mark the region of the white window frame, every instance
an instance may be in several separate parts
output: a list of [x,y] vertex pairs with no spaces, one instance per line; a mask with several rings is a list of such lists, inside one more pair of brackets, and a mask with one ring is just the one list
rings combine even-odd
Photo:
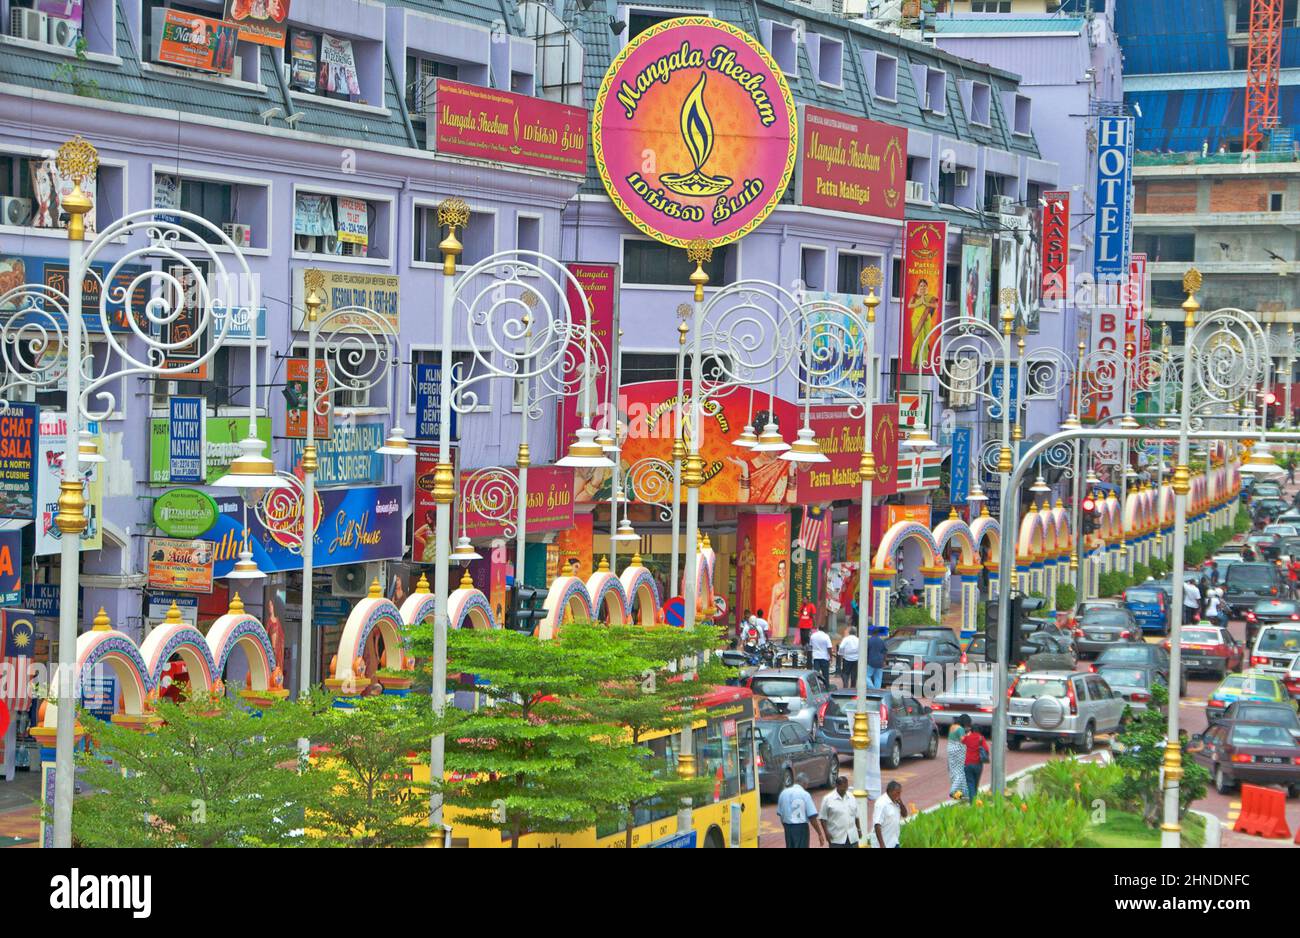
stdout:
[[[968,120],[972,125],[988,128],[992,126],[992,87],[989,83],[971,80],[970,85],[970,96]],[[982,121],[977,119],[977,93],[983,88],[986,99],[985,113]]]
[[[350,389],[342,388],[335,391],[333,410],[335,417],[340,409],[355,417],[381,416],[389,413],[390,407],[377,405],[371,403],[373,393],[380,384],[362,389]],[[309,355],[309,347],[306,339],[294,338],[290,345],[288,357],[307,359]],[[364,393],[366,403],[358,405],[346,404],[339,401],[337,396],[340,391],[350,394]],[[236,412],[247,413],[247,406],[234,408]],[[321,359],[321,352],[318,345],[317,356],[318,363]],[[386,380],[379,383],[386,384]]]
[[[343,197],[363,199],[369,202],[383,202],[389,205],[388,231],[387,235],[388,257],[382,258],[311,253],[293,249],[291,259],[354,265],[391,268],[396,260],[393,255],[396,244],[395,232],[397,205],[394,195],[363,190],[342,189],[334,188],[326,182],[310,185],[295,182],[292,187],[290,207],[295,206],[298,192],[336,197]],[[291,214],[289,229],[291,244],[296,237],[293,231],[293,223]]]
[[[803,282],[806,290],[820,289],[824,291],[829,291],[827,284],[827,272],[830,256],[830,250],[826,244],[802,242],[799,244],[800,270],[800,278]],[[822,260],[822,278],[823,286],[819,288],[810,287],[804,277],[803,262],[804,252],[809,250],[820,252]]]
[[[837,89],[844,89],[844,62],[845,46],[844,41],[818,33],[806,32],[805,37],[806,46],[813,36],[817,37],[817,50],[815,58],[816,75],[814,76],[820,85]],[[826,45],[839,46],[840,61],[838,78],[835,82],[824,79],[822,63]]]
[[[4,225],[0,223],[0,236],[51,238],[67,242],[67,228],[42,228]],[[131,212],[129,163],[124,159],[100,157],[99,168],[109,168],[121,171],[122,185],[122,204],[117,217],[122,217]],[[0,155],[30,158],[55,155],[58,147],[36,147],[14,142],[0,145]],[[96,223],[96,235],[104,228],[98,217]],[[125,244],[127,239],[124,234],[112,243]],[[9,253],[19,253],[10,248],[5,249]],[[91,233],[87,231],[87,241],[92,239]],[[97,185],[96,196],[98,200],[99,190]]]
[[[234,186],[254,186],[266,189],[266,207],[265,216],[262,222],[266,243],[270,244],[274,242],[272,225],[273,213],[274,185],[271,177],[250,177],[225,174],[195,169],[172,169],[160,163],[151,163],[149,195],[150,207],[155,208],[152,204],[157,175],[173,175],[182,180],[222,183]],[[253,256],[270,256],[271,251],[269,247],[260,248],[250,247],[241,249],[243,254]],[[223,253],[234,253],[223,244],[211,244],[213,250]],[[199,247],[188,248],[181,244],[182,251],[202,252]]]
[[[925,97],[922,110],[941,117],[947,116],[947,95],[948,73],[944,70],[925,65]],[[942,76],[943,82],[943,90],[938,99],[942,109],[935,108],[931,89],[931,85],[936,75]]]
[[[799,78],[798,51],[800,28],[794,25],[770,19],[760,20],[760,34],[765,26],[768,34],[765,46],[772,58],[786,77]],[[791,69],[787,69],[780,61],[774,48],[777,30],[790,35],[794,59]]]
[[[9,35],[10,23],[8,19],[3,25],[3,34],[0,38],[0,45],[10,45],[21,48],[35,50],[61,58],[76,59],[77,55],[75,49],[37,42]],[[85,57],[87,61],[104,64],[121,65],[123,60],[117,53],[116,17],[116,6],[112,0],[87,0],[87,3],[104,2],[109,7],[114,27],[111,38],[112,52],[101,52],[86,50]],[[11,0],[8,10],[16,8]],[[83,8],[83,26],[84,24],[85,12]],[[82,31],[84,37],[84,27]]]
[[[491,413],[494,398],[495,382],[490,379],[474,384],[475,389],[479,391],[480,403],[465,413]],[[441,346],[429,343],[412,343],[409,347],[411,365],[409,369],[413,372],[416,364],[422,364],[427,362],[416,362],[417,353],[429,352],[441,353]],[[474,350],[470,345],[463,343],[453,343],[451,350],[454,364],[455,353],[468,354],[473,360]],[[407,392],[406,414],[411,415],[416,414],[416,401],[410,394],[410,388],[413,381],[409,377],[406,385]]]
[[[1032,137],[1032,98],[1017,91],[1012,93],[1012,112],[1010,122],[1012,135],[1025,138]],[[1027,129],[1023,131],[1017,129],[1018,122],[1017,118],[1022,101],[1028,110]]]
[[[411,208],[412,220],[411,257],[407,260],[412,269],[431,269],[442,270],[444,265],[442,260],[430,261],[415,260],[414,249],[415,240],[414,233],[418,213],[421,208],[436,210],[443,199],[418,197],[412,200]],[[493,233],[492,245],[487,257],[499,252],[501,240],[500,233],[501,213],[495,205],[467,201],[471,220],[474,215],[493,215],[492,229]],[[465,232],[463,228],[458,233],[463,242]],[[475,261],[462,266],[472,266]]]
[[[540,212],[517,210],[515,217],[515,229],[514,242],[515,248],[523,250],[519,243],[519,219],[532,219],[537,221],[538,240],[536,250],[544,254],[545,238],[545,215]],[[535,273],[530,275],[536,277]]]
[[839,260],[841,256],[854,256],[864,258],[863,269],[869,266],[869,260],[875,259],[884,277],[884,255],[871,251],[836,247],[835,259],[836,288],[832,289],[828,286],[828,291],[834,293],[847,292],[851,295],[862,295],[860,283],[857,291],[839,291],[838,286]]
[[[873,100],[897,104],[898,80],[898,57],[881,52],[869,50],[866,54],[870,55],[870,70],[867,77]],[[881,93],[878,84],[878,71],[883,61],[889,61],[893,64],[894,92],[893,96],[888,96]]]
[[[659,291],[675,289],[673,284],[646,284],[630,283],[625,280],[626,265],[623,260],[625,256],[625,242],[630,241],[655,242],[652,238],[624,233],[620,235],[618,261],[620,290],[643,291]],[[729,243],[728,247],[734,251],[735,275],[732,282],[737,282],[743,279],[741,268],[742,253],[740,247],[744,240],[743,238]],[[725,288],[726,284],[719,285],[705,285],[704,292],[709,294]]]

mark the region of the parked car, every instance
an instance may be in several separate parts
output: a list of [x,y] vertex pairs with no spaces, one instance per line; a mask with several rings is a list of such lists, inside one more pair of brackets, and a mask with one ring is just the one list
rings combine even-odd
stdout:
[[1124,595],[1125,606],[1137,621],[1142,632],[1156,632],[1160,634],[1167,634],[1169,626],[1168,614],[1169,606],[1169,596],[1163,588],[1157,585],[1139,585],[1125,589]]
[[1292,621],[1288,620],[1288,624],[1261,624],[1256,638],[1250,652],[1250,666],[1265,673],[1282,674],[1290,671],[1296,658],[1300,653],[1300,621]]
[[[1168,680],[1170,671],[1169,652],[1162,645],[1143,642],[1115,645],[1103,652],[1092,666],[1094,672],[1105,666],[1126,665],[1148,666],[1162,671]],[[1186,678],[1186,669],[1181,673],[1180,694],[1185,695],[1187,691]]]
[[818,673],[810,669],[783,668],[759,669],[749,679],[748,686],[753,693],[767,698],[777,709],[778,713],[798,723],[809,733],[813,732],[829,698],[830,691]]
[[1287,703],[1294,709],[1295,705],[1280,677],[1247,670],[1244,674],[1228,675],[1207,698],[1207,719],[1210,724],[1219,722],[1228,706],[1237,701],[1249,701],[1269,703]]
[[1168,688],[1167,676],[1156,668],[1124,665],[1108,665],[1098,669],[1098,674],[1103,677],[1112,691],[1121,695],[1135,712],[1147,709],[1153,698],[1152,687],[1157,684]]
[[[1039,655],[1056,655],[1068,657],[1072,662],[1077,662],[1077,654],[1072,637],[1065,633],[1053,630],[1040,630],[1026,634],[1018,652],[1011,663],[1012,668],[1022,664]],[[987,633],[975,633],[966,646],[959,664],[974,664],[990,662],[986,653],[987,645]]]
[[[1183,627],[1180,634],[1180,646],[1184,671],[1212,672],[1221,679],[1232,671],[1239,671],[1244,666],[1245,648],[1231,633],[1228,628],[1203,623]],[[1164,644],[1169,648],[1168,639]]]
[[1097,733],[1111,733],[1120,728],[1127,702],[1115,693],[1099,675],[1086,672],[1062,672],[1026,672],[1016,678],[1009,692],[1007,746],[1017,750],[1025,740],[1070,743],[1083,753],[1091,750]]
[[1284,785],[1290,798],[1300,796],[1300,742],[1285,728],[1274,724],[1236,720],[1222,722],[1212,726],[1192,741],[1201,745],[1191,747],[1191,756],[1210,771],[1215,788],[1220,794],[1227,794],[1239,783]]
[[1254,550],[1258,556],[1271,561],[1279,558],[1281,546],[1281,538],[1276,534],[1261,532],[1251,534],[1247,537],[1246,544]]
[[1291,524],[1300,527],[1300,510],[1292,508],[1279,514],[1275,520],[1275,523],[1282,524]]
[[1075,633],[1075,645],[1080,655],[1096,656],[1114,644],[1142,642],[1142,630],[1134,616],[1127,608],[1091,610],[1080,618]]
[[1300,536],[1282,536],[1279,548],[1279,559],[1284,563],[1288,563],[1292,560],[1300,557]]
[[1223,578],[1224,599],[1230,616],[1234,618],[1245,618],[1246,613],[1252,611],[1260,601],[1281,598],[1283,586],[1280,572],[1277,566],[1271,563],[1253,562],[1243,562],[1230,566]]
[[1253,648],[1261,631],[1268,626],[1278,626],[1300,628],[1300,603],[1287,599],[1260,601],[1254,608],[1245,614],[1247,644]]
[[[893,690],[868,688],[866,692],[867,707],[878,709],[880,716],[880,749],[882,767],[897,769],[904,757],[919,756],[929,759],[934,758],[938,751],[939,729],[929,707],[912,697]],[[856,690],[847,689],[834,691],[817,737],[818,741],[828,745],[839,754],[852,754],[852,721],[856,708]]]
[[950,628],[943,626],[905,626],[895,628],[891,627],[889,633],[889,638],[912,637],[941,638],[954,638],[956,633]]
[[882,681],[884,685],[921,693],[925,685],[926,676],[940,674],[945,667],[955,667],[961,663],[962,650],[955,635],[950,632],[947,638],[922,636],[912,637],[906,636],[888,639],[886,643],[886,655]]
[[1300,536],[1300,526],[1290,523],[1283,523],[1279,520],[1265,526],[1263,534],[1275,534],[1281,539]]
[[995,678],[991,672],[981,670],[962,672],[956,675],[950,687],[932,700],[931,705],[934,720],[941,729],[948,729],[963,714],[969,715],[974,727],[986,733],[991,730],[994,706],[993,682]]
[[1281,484],[1277,481],[1265,480],[1261,480],[1255,482],[1252,488],[1252,497],[1256,498],[1281,499],[1283,495]]
[[760,796],[775,797],[791,782],[796,781],[806,788],[833,787],[839,775],[839,757],[831,747],[815,741],[801,725],[786,719],[760,719],[755,721],[757,736],[757,764],[759,777],[758,784]]
[[1300,737],[1300,716],[1289,704],[1246,701],[1237,701],[1228,705],[1222,716],[1223,722],[1244,721],[1266,723],[1282,726],[1295,735]]

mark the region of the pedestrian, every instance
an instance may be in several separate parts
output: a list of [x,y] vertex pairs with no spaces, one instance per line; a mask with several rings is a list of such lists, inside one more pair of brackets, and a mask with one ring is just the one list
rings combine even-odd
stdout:
[[885,640],[877,634],[869,634],[867,642],[867,677],[868,687],[877,689],[882,687],[884,664],[885,666],[886,646]]
[[1222,600],[1223,590],[1216,588],[1211,588],[1207,593],[1205,608],[1205,616],[1207,620],[1219,625],[1225,625]]
[[1288,484],[1294,485],[1296,480],[1295,475],[1295,459],[1289,459],[1286,468]]
[[808,598],[800,609],[798,620],[798,627],[800,635],[800,644],[805,647],[809,647],[815,627],[816,605]]
[[844,636],[841,640],[838,651],[841,668],[841,675],[842,685],[845,689],[856,687],[859,662],[859,640],[855,628],[846,627]]
[[738,626],[738,631],[737,638],[740,645],[743,646],[752,640],[756,639],[755,631],[752,624],[752,613],[747,607]]
[[830,661],[832,649],[832,643],[831,639],[824,629],[815,629],[809,641],[813,669],[820,675],[826,688],[830,689]]
[[848,779],[844,776],[837,776],[834,790],[824,797],[818,819],[827,844],[830,848],[855,848],[861,838],[861,830],[856,801],[848,792]]
[[882,848],[896,848],[900,846],[901,820],[909,813],[901,801],[902,785],[896,780],[890,780],[884,793],[875,800],[873,808],[873,828],[878,846]]
[[825,841],[821,826],[815,823],[818,816],[815,804],[810,794],[796,781],[791,779],[778,798],[777,813],[783,825],[786,849],[794,849],[808,848],[810,844],[809,832],[810,822],[817,835],[819,842],[824,845]]
[[769,624],[764,617],[764,610],[760,608],[756,612],[751,623],[752,627],[758,631],[758,642],[759,648],[767,644],[770,630]]
[[1249,544],[1248,544],[1243,547],[1241,554],[1242,561],[1247,563],[1256,561],[1255,552]]
[[950,779],[950,798],[961,801],[966,787],[965,766],[966,751],[962,741],[968,731],[962,722],[970,722],[969,716],[963,713],[951,726],[947,736],[947,760]]
[[1184,622],[1190,623],[1196,620],[1199,614],[1201,601],[1201,593],[1195,582],[1189,578],[1184,583],[1183,605],[1184,609]]
[[974,731],[968,714],[962,714],[960,719],[966,732],[961,741],[965,749],[964,768],[967,798],[972,805],[977,795],[983,765],[988,761],[990,752],[988,744],[981,733]]

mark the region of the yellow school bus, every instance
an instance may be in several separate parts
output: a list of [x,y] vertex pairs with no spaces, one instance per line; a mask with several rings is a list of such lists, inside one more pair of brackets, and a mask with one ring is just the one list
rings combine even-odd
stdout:
[[[638,808],[631,840],[633,847],[758,847],[759,807],[755,753],[753,697],[747,688],[724,686],[715,688],[699,705],[706,715],[693,723],[693,747],[698,775],[716,780],[710,798],[701,799],[692,812],[692,830],[678,834],[676,803]],[[595,827],[569,834],[528,834],[521,839],[519,847],[582,848],[627,847],[626,822]],[[445,814],[454,847],[495,848],[512,846],[508,834],[456,823],[457,810],[448,807]],[[675,769],[681,741],[680,730],[649,735],[642,742],[666,768]]]

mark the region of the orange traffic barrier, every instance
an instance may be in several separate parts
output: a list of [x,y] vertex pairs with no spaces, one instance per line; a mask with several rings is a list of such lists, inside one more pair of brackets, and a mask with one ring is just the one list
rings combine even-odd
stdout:
[[1286,796],[1282,790],[1247,784],[1241,784],[1242,807],[1234,828],[1235,832],[1271,838],[1287,838],[1292,836],[1285,816]]

